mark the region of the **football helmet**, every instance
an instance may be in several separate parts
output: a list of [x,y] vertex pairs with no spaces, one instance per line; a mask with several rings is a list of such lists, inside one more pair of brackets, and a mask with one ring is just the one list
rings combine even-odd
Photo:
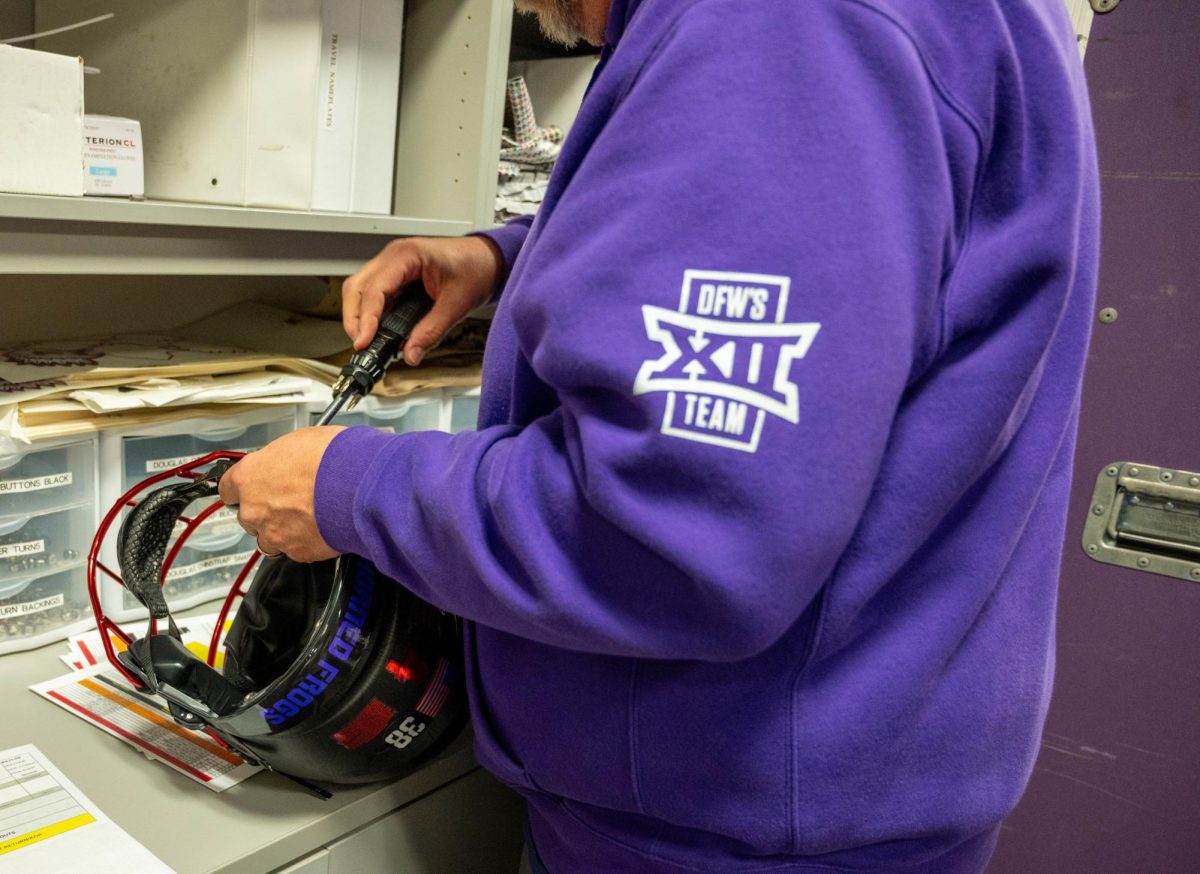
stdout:
[[[320,794],[328,794],[311,782],[360,783],[398,776],[425,760],[454,737],[467,721],[462,675],[460,620],[423,602],[363,558],[350,555],[310,564],[255,554],[244,564],[223,604],[205,663],[185,647],[161,589],[177,554],[196,528],[222,505],[218,499],[192,515],[185,515],[192,502],[216,496],[219,477],[242,456],[238,452],[216,452],[145,480],[125,493],[103,518],[89,553],[87,567],[89,594],[107,658],[138,690],[161,697],[178,724],[206,732],[247,759],[292,778]],[[124,586],[149,612],[149,628],[143,637],[131,635],[105,614],[98,589],[104,576]],[[225,641],[222,670],[213,667],[220,636],[235,602],[239,602]],[[118,571],[100,561],[103,544],[115,531]]]

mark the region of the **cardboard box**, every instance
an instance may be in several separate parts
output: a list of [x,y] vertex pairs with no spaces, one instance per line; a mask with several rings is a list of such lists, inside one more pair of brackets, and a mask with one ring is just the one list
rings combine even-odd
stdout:
[[138,121],[124,118],[85,114],[83,118],[83,141],[84,193],[88,195],[102,195],[140,198],[144,196],[144,171],[141,129]]
[[80,196],[83,192],[82,160],[83,64],[80,58],[0,44],[0,114],[6,129],[0,140],[0,192]]

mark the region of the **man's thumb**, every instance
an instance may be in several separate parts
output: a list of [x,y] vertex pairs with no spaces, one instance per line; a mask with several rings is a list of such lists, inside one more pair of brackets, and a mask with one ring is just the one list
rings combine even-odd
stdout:
[[417,366],[428,351],[440,344],[449,331],[460,318],[443,295],[436,300],[432,308],[414,327],[404,347],[404,359],[411,366]]

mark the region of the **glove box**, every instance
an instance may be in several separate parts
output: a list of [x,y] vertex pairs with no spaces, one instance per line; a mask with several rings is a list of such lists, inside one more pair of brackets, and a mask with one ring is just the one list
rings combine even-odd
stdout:
[[[129,489],[152,476],[219,450],[245,452],[257,450],[294,429],[298,410],[293,404],[230,415],[196,418],[104,432],[100,435],[100,504],[105,512]],[[253,552],[256,543],[237,524],[235,510],[222,507],[204,521],[182,547],[163,584],[172,610],[181,610],[206,601],[223,598],[241,566]],[[101,601],[110,618],[123,620],[146,617],[146,610],[120,585],[106,577],[100,583]],[[108,537],[103,545],[100,560],[117,573],[116,537]],[[217,498],[191,503],[185,515],[193,518]],[[177,524],[167,554],[185,528],[184,521]],[[156,485],[138,495],[143,500]]]
[[92,627],[93,621],[86,589],[85,562],[97,524],[96,483],[96,439],[90,438],[35,443],[27,449],[0,455],[0,654],[37,647]]

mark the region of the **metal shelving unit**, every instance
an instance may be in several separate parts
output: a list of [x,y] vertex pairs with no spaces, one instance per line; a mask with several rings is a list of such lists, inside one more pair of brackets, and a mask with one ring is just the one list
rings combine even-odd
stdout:
[[0,194],[0,274],[88,274],[347,275],[372,256],[392,237],[410,235],[458,235],[473,229],[472,222],[391,216],[373,216],[226,207],[197,204]]
[[0,274],[123,274],[301,276],[350,274],[394,237],[412,235],[457,235],[491,224],[512,14],[510,0],[407,0],[395,195],[392,216],[305,212],[157,201],[136,202],[99,198],[72,198],[0,194]]
[[[319,278],[349,275],[397,235],[459,235],[492,224],[512,13],[512,0],[405,0],[405,29],[393,215],[348,215],[157,201],[49,197],[0,193],[0,344],[44,332],[48,338],[144,329],[169,317],[182,322],[230,303],[234,297],[256,298],[262,292],[298,294]],[[308,797],[262,775],[230,804],[213,804],[210,792],[184,779],[169,781],[157,766],[124,770],[125,748],[19,689],[64,669],[50,664],[45,649],[3,656],[0,683],[15,701],[28,702],[29,715],[9,713],[0,722],[0,748],[38,738],[38,746],[67,772],[84,780],[85,792],[164,859],[187,870],[263,871],[285,865],[295,871],[361,870],[361,857],[399,859],[433,852],[461,868],[472,854],[515,859],[519,849],[519,801],[476,768],[465,738],[428,766],[396,782],[343,789],[320,811]],[[85,781],[108,756],[125,783],[143,781],[170,796],[169,806],[188,827],[170,825],[168,843],[136,831],[137,820],[120,809],[129,792],[109,793]],[[4,37],[28,31],[35,4],[58,0],[18,0],[0,9]],[[236,827],[242,837],[207,855],[194,851],[206,834]],[[408,836],[419,828],[421,840],[415,850]],[[151,11],[172,1],[143,5]]]

